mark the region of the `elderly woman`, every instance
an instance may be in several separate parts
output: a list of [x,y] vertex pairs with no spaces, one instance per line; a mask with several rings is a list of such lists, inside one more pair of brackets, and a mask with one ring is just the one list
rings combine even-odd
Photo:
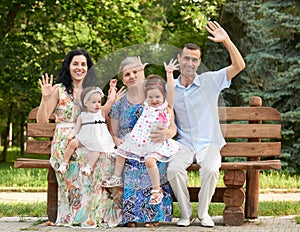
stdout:
[[[149,204],[149,199],[151,195],[152,183],[148,173],[144,162],[140,162],[132,159],[126,159],[123,173],[124,189],[122,208],[123,214],[123,223],[129,227],[135,227],[138,222],[145,223],[145,227],[157,227],[160,221],[171,221],[172,217],[172,203],[171,190],[166,177],[167,164],[162,162],[157,163],[161,179],[160,180],[162,191],[164,196],[161,203],[156,205]],[[120,77],[127,89],[123,97],[116,102],[109,114],[111,121],[111,131],[114,141],[117,146],[122,143],[124,138],[133,128],[143,111],[143,103],[145,99],[144,88],[144,79],[145,81],[144,70],[145,64],[142,64],[139,57],[128,57],[121,62],[119,70]],[[168,129],[160,128],[152,133],[152,141],[161,142],[176,135],[176,127],[174,122],[173,121]],[[123,165],[116,162],[116,166]]]

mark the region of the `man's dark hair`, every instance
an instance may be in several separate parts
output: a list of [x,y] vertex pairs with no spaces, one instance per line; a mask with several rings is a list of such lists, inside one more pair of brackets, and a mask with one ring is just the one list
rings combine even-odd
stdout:
[[[197,45],[193,43],[186,43],[185,45],[184,43],[182,50],[185,48],[189,49],[190,50],[199,50],[200,52],[200,58],[202,53],[200,47]],[[181,52],[182,54],[182,51]]]

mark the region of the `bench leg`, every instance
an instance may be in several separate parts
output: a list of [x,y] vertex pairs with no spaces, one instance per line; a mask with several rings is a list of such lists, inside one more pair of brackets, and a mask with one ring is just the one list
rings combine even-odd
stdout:
[[47,210],[48,220],[55,223],[57,218],[57,214],[58,198],[58,186],[56,177],[55,172],[51,167],[48,172],[48,178],[47,176],[48,182],[47,201]]
[[258,208],[259,188],[259,179],[260,171],[258,170],[252,170],[254,171],[249,171],[247,172],[246,183],[247,187],[246,192],[245,211],[245,217],[251,219],[257,218],[258,216]]
[[225,190],[223,196],[223,201],[225,205],[225,208],[223,214],[223,220],[225,225],[228,226],[239,226],[243,225],[245,217],[244,212],[243,205],[245,198],[245,192],[243,188],[244,182],[245,184],[246,175],[244,171],[227,171],[224,176],[224,183],[227,188]]

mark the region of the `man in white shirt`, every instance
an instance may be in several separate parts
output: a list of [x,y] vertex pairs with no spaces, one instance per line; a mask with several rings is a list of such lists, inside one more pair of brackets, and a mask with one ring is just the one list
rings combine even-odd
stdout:
[[221,132],[218,113],[218,100],[220,92],[225,88],[230,87],[231,79],[245,68],[245,63],[240,53],[229,37],[226,31],[216,22],[209,21],[205,29],[212,35],[208,37],[211,41],[223,43],[229,53],[231,61],[230,65],[218,71],[206,72],[199,75],[196,72],[201,62],[201,49],[195,44],[189,43],[184,45],[181,54],[178,54],[178,61],[180,65],[180,75],[176,81],[175,92],[175,102],[174,106],[175,116],[175,121],[177,128],[178,136],[178,140],[182,145],[182,150],[171,159],[168,166],[168,179],[178,203],[181,212],[181,216],[177,223],[178,226],[189,226],[192,215],[192,208],[189,193],[187,187],[188,178],[186,169],[195,160],[200,166],[201,189],[198,196],[199,200],[198,205],[198,217],[202,226],[209,227],[213,227],[214,223],[208,213],[208,209],[218,181],[221,162],[220,150],[225,145],[225,141]]

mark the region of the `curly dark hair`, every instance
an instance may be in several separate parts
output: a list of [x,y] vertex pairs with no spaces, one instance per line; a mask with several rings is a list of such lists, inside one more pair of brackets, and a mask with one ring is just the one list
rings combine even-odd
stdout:
[[[62,67],[60,71],[59,72],[57,83],[61,83],[65,86],[67,93],[71,94],[72,96],[73,92],[73,88],[72,84],[73,80],[72,80],[69,68],[71,62],[74,56],[80,55],[84,55],[86,57],[87,61],[88,70],[93,66],[93,62],[90,56],[86,50],[82,49],[74,49],[68,53],[62,64]],[[87,78],[86,76],[85,80]]]

